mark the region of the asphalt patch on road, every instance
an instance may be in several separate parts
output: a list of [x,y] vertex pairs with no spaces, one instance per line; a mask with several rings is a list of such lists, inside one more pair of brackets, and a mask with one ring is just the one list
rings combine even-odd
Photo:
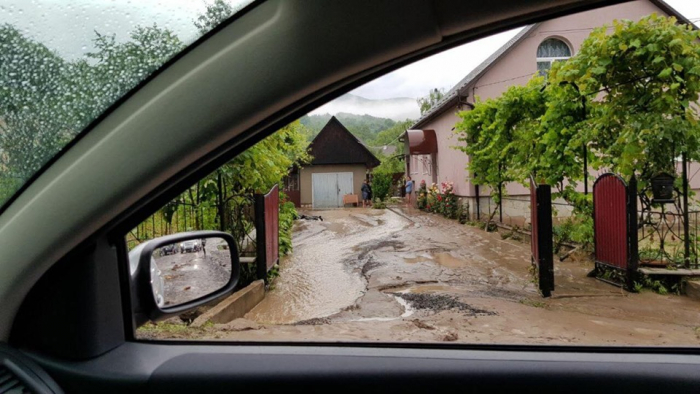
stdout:
[[490,316],[497,315],[496,312],[480,309],[460,301],[456,297],[439,294],[389,293],[395,296],[403,299],[410,303],[412,308],[419,310],[427,310],[437,312],[451,310],[457,310],[471,316]]
[[332,321],[327,317],[322,317],[324,318],[315,318],[299,321],[292,324],[292,325],[296,326],[305,325],[321,325],[328,324]]

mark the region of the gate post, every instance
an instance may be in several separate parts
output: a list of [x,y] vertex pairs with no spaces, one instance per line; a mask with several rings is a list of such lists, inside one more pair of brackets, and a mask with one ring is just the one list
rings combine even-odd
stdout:
[[637,205],[637,183],[636,178],[633,174],[627,186],[627,220],[628,226],[627,230],[628,246],[628,258],[626,274],[626,285],[628,291],[634,291],[634,281],[636,278],[639,260],[638,253],[638,228]]
[[267,269],[266,265],[267,259],[265,213],[265,195],[261,194],[254,194],[254,211],[256,235],[256,275],[257,279],[263,279],[267,282]]
[[554,289],[553,256],[553,231],[552,216],[551,193],[551,186],[547,185],[538,185],[536,190],[537,196],[538,233],[539,269],[539,274],[540,288],[544,297],[549,297]]
[[539,289],[544,297],[550,297],[551,293],[554,289],[553,254],[553,232],[552,215],[551,192],[551,186],[547,185],[537,185],[534,179],[531,177],[531,200],[532,254],[532,261],[537,269],[537,277]]

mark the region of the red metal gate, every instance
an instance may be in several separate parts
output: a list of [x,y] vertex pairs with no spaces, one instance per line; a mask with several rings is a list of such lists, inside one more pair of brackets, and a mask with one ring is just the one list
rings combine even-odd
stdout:
[[536,272],[539,289],[544,297],[549,297],[554,289],[554,284],[552,226],[551,187],[548,185],[539,185],[531,178],[530,182],[531,202],[530,210],[531,214],[531,258],[533,266],[536,268]]
[[629,185],[618,175],[608,173],[600,176],[593,185],[593,205],[595,260],[596,268],[602,266],[624,271],[626,275],[626,284],[629,290],[633,285],[633,277],[637,267],[637,227],[636,204],[636,182],[633,177]]
[[266,279],[267,273],[279,260],[279,189],[276,184],[267,194],[255,194],[256,253],[257,275],[259,279]]

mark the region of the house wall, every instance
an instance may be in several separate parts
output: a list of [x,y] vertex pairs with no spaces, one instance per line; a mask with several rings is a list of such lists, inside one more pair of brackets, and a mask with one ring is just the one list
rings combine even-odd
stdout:
[[301,201],[302,206],[311,206],[312,202],[312,173],[318,173],[353,172],[353,193],[359,195],[363,180],[365,179],[367,170],[366,166],[362,164],[356,165],[313,165],[305,167],[300,170],[300,179]]
[[[589,35],[594,28],[604,25],[611,25],[615,19],[629,19],[636,20],[655,12],[661,15],[667,15],[649,1],[640,0],[563,17],[541,23],[499,59],[480,77],[471,82],[466,91],[462,92],[470,103],[474,103],[477,97],[482,100],[499,97],[509,86],[526,84],[537,73],[536,56],[537,48],[547,38],[557,38],[567,43],[572,50],[572,56],[577,53],[582,43]],[[465,168],[468,163],[468,157],[462,152],[451,147],[461,145],[452,129],[460,119],[457,113],[469,107],[459,108],[455,106],[425,123],[420,125],[419,129],[435,129],[438,141],[437,168],[437,182],[454,181],[455,193],[469,203],[471,212],[476,214],[475,188],[468,179],[469,174]],[[512,216],[525,216],[529,209],[529,199],[525,198],[529,193],[529,189],[518,183],[510,183],[505,186],[505,193],[512,198],[506,207],[504,201],[504,214],[507,208]],[[485,212],[488,206],[489,188],[480,187],[480,211]],[[419,171],[411,175],[418,186],[423,179],[428,184],[432,183],[431,177]],[[700,188],[700,173],[690,181],[691,188],[696,189]],[[589,181],[589,191],[591,191],[597,172],[591,171]],[[694,162],[689,172],[690,178],[700,166]],[[578,189],[583,191],[583,184],[579,183]],[[465,69],[465,75],[471,70]],[[524,215],[517,215],[521,210]]]

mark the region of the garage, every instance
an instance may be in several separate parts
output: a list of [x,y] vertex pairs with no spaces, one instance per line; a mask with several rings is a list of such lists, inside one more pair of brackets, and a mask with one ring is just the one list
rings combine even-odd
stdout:
[[313,208],[336,208],[343,206],[343,196],[347,194],[354,194],[353,181],[353,172],[339,172],[337,173],[316,173],[312,174],[312,202]]
[[300,200],[301,206],[317,209],[339,208],[343,206],[343,196],[350,194],[359,195],[363,181],[368,177],[373,168],[379,165],[380,161],[370,152],[364,144],[348,131],[346,127],[333,116],[309,145],[309,153],[312,158],[311,162],[299,170],[299,178]]

